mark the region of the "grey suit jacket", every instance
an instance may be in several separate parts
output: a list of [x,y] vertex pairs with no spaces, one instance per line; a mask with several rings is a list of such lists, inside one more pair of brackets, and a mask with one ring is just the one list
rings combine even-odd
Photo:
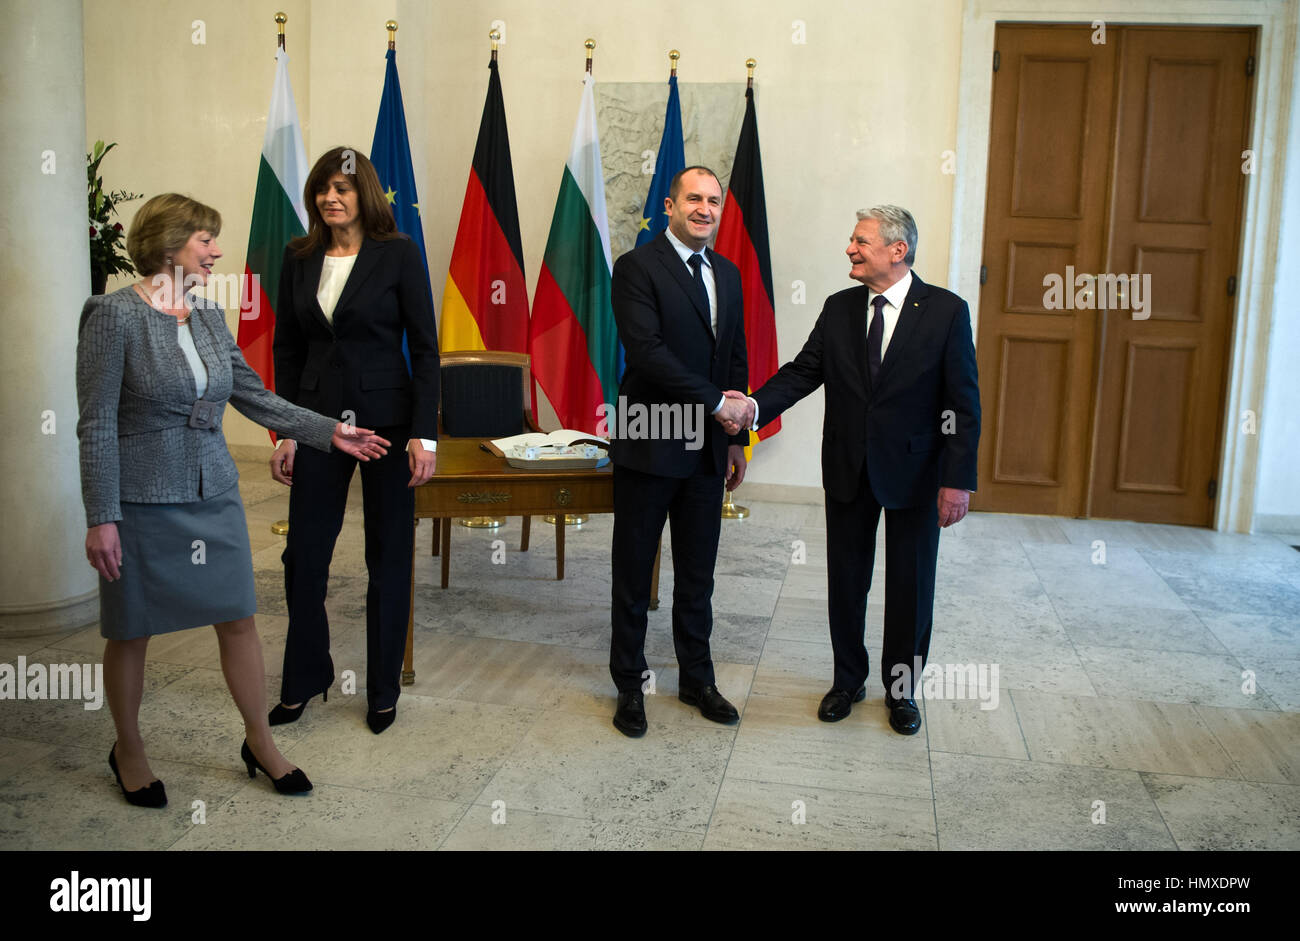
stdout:
[[194,306],[190,322],[195,347],[209,375],[204,401],[215,404],[216,418],[213,429],[190,428],[189,419],[196,399],[194,375],[180,347],[175,319],[150,307],[130,285],[110,294],[88,298],[80,319],[76,374],[78,394],[81,483],[88,527],[122,519],[120,503],[187,503],[219,495],[235,485],[239,475],[220,429],[227,400],[251,420],[326,452],[337,421],[291,404],[267,390],[256,372],[248,366],[226,325],[223,310],[213,302],[191,295]]

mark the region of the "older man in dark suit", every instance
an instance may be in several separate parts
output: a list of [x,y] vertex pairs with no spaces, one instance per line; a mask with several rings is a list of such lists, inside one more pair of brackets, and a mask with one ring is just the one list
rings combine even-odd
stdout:
[[882,508],[886,519],[886,599],[882,659],[890,724],[900,734],[914,734],[922,725],[913,694],[929,649],[939,530],[963,519],[976,484],[976,460],[980,423],[979,389],[968,304],[951,292],[925,283],[912,272],[917,242],[916,224],[908,211],[892,205],[861,211],[846,252],[852,265],[850,276],[864,285],[831,295],[802,351],[748,399],[756,411],[754,424],[769,422],[820,385],[826,386],[822,459],[826,506],[828,561],[828,609],[835,664],[834,680],[817,713],[823,721],[843,720],[864,697],[869,665],[864,639],[866,602],[872,576],[877,526]]
[[613,308],[627,363],[614,422],[610,421],[615,513],[612,554],[611,674],[619,693],[614,726],[634,738],[647,731],[642,685],[648,672],[644,651],[652,567],[666,518],[670,524],[674,579],[672,627],[680,674],[679,698],[715,722],[737,722],[738,711],[717,691],[710,648],[713,578],[719,535],[722,488],[734,489],[745,476],[744,435],[727,436],[710,415],[739,419],[747,404],[725,399],[722,389],[748,386],[740,273],[734,264],[705,247],[718,226],[723,196],[716,174],[704,167],[689,167],[674,176],[664,208],[670,217],[668,231],[619,258],[611,275]]

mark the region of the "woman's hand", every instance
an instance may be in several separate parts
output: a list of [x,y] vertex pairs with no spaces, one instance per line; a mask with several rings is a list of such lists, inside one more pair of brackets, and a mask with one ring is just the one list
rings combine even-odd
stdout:
[[412,476],[407,487],[416,487],[428,482],[436,470],[436,452],[425,449],[418,438],[411,438],[408,445],[408,461]]
[[279,442],[270,460],[270,468],[273,479],[283,484],[291,486],[294,460],[296,455],[296,441],[282,438]]
[[120,578],[120,570],[122,559],[120,536],[115,522],[109,522],[92,527],[88,530],[85,543],[86,553],[89,562],[93,568],[109,581],[114,581]]
[[387,454],[387,448],[391,442],[378,436],[371,430],[361,428],[341,421],[336,426],[331,441],[333,447],[362,461],[380,458]]

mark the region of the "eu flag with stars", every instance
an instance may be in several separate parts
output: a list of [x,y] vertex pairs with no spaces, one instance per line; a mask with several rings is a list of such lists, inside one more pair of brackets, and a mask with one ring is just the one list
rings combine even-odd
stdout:
[[[677,76],[669,77],[669,93],[662,136],[656,159],[655,170],[643,211],[635,244],[639,246],[651,240],[667,228],[668,216],[664,208],[664,200],[668,197],[671,179],[685,167],[683,132],[677,81]],[[617,362],[618,375],[621,380],[625,367],[625,354],[620,342]]]
[[[370,157],[395,218],[397,229],[411,238],[417,245],[426,270],[426,287],[428,283],[427,253],[419,213],[419,199],[416,187],[394,49],[387,50],[385,82]],[[410,359],[405,336],[403,336],[403,352],[410,369]],[[432,311],[432,294],[430,289],[430,307]]]

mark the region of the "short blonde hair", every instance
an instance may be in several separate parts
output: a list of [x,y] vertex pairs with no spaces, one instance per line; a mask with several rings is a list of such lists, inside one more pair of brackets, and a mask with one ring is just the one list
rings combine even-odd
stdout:
[[138,273],[145,277],[163,271],[169,263],[170,256],[183,247],[196,231],[206,231],[215,237],[220,233],[221,217],[216,210],[186,196],[174,193],[159,194],[145,202],[135,214],[126,239],[127,251]]

